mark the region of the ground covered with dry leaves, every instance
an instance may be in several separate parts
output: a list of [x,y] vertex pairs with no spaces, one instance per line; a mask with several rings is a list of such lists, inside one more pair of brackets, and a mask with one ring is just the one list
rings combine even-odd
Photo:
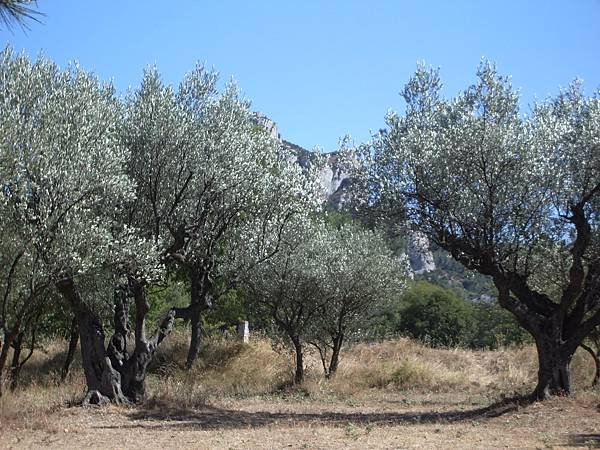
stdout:
[[517,397],[532,388],[535,375],[535,354],[532,348],[510,349],[492,352],[477,352],[462,350],[435,350],[407,340],[355,346],[344,355],[338,376],[332,381],[322,380],[315,360],[307,381],[300,389],[285,385],[289,375],[289,357],[263,340],[247,345],[222,341],[209,343],[204,349],[202,363],[192,372],[182,370],[176,361],[185,348],[185,337],[173,339],[156,364],[149,379],[149,399],[144,405],[83,408],[77,405],[83,394],[83,378],[78,368],[68,383],[59,385],[47,374],[59,352],[49,351],[33,365],[20,390],[6,394],[0,400],[0,448],[91,448],[114,449],[132,448],[269,449],[292,448],[326,449],[407,448],[600,448],[600,391],[588,388],[592,366],[583,353],[578,353],[573,363],[573,379],[578,392],[573,397],[528,404]]

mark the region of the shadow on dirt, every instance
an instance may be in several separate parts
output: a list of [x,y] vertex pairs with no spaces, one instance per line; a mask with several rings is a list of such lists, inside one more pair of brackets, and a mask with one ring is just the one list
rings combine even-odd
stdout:
[[600,448],[600,434],[577,434],[569,436],[568,445],[576,447],[593,448]]
[[[378,413],[342,412],[297,413],[291,412],[272,412],[266,411],[250,412],[212,407],[204,407],[200,410],[182,409],[167,405],[156,405],[152,408],[141,408],[127,414],[132,421],[144,421],[144,423],[132,423],[128,425],[119,425],[119,428],[142,428],[146,429],[157,428],[198,429],[211,430],[244,428],[291,424],[289,425],[313,424],[338,426],[345,426],[349,423],[357,425],[390,425],[436,423],[451,423],[465,421],[482,420],[498,416],[515,411],[529,404],[529,399],[522,397],[515,397],[497,402],[489,406],[469,410],[437,412],[432,411],[399,413],[387,412]],[[111,426],[102,426],[101,428],[111,428]]]

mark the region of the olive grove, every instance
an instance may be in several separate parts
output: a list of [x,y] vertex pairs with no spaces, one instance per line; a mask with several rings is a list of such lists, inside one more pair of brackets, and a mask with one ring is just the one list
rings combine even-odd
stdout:
[[[170,332],[176,319],[189,320],[192,330],[188,366],[192,365],[198,350],[200,312],[237,281],[236,277],[277,253],[284,230],[316,210],[319,204],[317,179],[302,171],[271,137],[253,121],[247,102],[240,97],[235,86],[229,85],[222,94],[215,89],[216,75],[198,67],[186,76],[177,92],[162,84],[156,70],[147,70],[140,88],[121,100],[111,87],[75,66],[63,71],[43,57],[34,62],[7,49],[0,55],[0,153],[2,236],[0,247],[2,300],[0,322],[3,333],[0,355],[0,376],[5,367],[10,347],[19,362],[23,338],[28,337],[34,347],[36,325],[47,312],[57,310],[59,296],[76,318],[89,402],[136,402],[144,398],[146,368],[161,342]],[[171,307],[151,335],[147,335],[148,287],[162,283],[168,273],[182,273],[191,283],[189,307]],[[109,340],[106,335],[107,320],[113,332]]]

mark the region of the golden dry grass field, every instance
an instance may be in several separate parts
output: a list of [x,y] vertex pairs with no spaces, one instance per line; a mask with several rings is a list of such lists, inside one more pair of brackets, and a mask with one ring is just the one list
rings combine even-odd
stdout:
[[578,352],[573,362],[575,396],[526,405],[518,396],[532,390],[536,368],[534,349],[529,347],[494,351],[472,351],[457,349],[432,349],[406,339],[369,345],[357,345],[344,352],[338,376],[329,382],[320,377],[318,360],[309,357],[308,380],[299,388],[289,388],[288,381],[291,377],[290,355],[274,349],[269,341],[260,339],[248,344],[222,340],[210,341],[203,349],[201,363],[191,372],[180,369],[179,361],[184,361],[185,335],[175,335],[167,342],[153,367],[148,382],[149,397],[146,403],[135,407],[117,406],[86,408],[77,406],[84,392],[83,375],[76,366],[68,383],[59,385],[53,371],[59,367],[63,343],[52,344],[32,362],[24,377],[21,388],[0,398],[0,448],[97,448],[118,449],[131,448],[268,449],[469,448],[600,448],[600,391],[588,388],[592,375],[592,363],[584,352]]

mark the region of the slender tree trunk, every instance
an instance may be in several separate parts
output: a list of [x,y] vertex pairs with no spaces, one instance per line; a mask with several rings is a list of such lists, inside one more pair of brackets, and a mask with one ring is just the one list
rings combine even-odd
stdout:
[[338,334],[333,340],[333,344],[332,353],[330,361],[329,368],[326,378],[332,378],[336,374],[339,364],[339,358],[343,342],[343,338],[344,338],[343,334]]
[[296,338],[292,338],[292,342],[295,350],[295,362],[296,364],[294,380],[294,384],[298,385],[302,383],[304,379],[303,349],[299,338],[294,337]]
[[73,317],[70,330],[69,343],[67,352],[63,366],[61,372],[61,382],[65,381],[69,373],[75,354],[79,338],[79,331],[77,319],[76,317]]
[[199,353],[201,343],[202,329],[201,319],[203,311],[212,306],[212,299],[210,294],[210,290],[212,286],[208,279],[208,270],[200,270],[194,267],[191,271],[191,287],[190,298],[191,300],[188,315],[190,322],[191,332],[190,343],[186,363],[186,367],[188,370],[192,368],[196,361]]
[[13,350],[13,356],[11,364],[10,373],[11,382],[10,389],[15,390],[17,386],[21,367],[20,361],[21,357],[22,347],[24,337],[24,333],[22,332],[17,335],[12,344]]
[[590,347],[583,343],[579,345],[591,355],[594,361],[595,367],[595,374],[591,386],[593,387],[597,386],[600,382],[600,351],[596,352]]

